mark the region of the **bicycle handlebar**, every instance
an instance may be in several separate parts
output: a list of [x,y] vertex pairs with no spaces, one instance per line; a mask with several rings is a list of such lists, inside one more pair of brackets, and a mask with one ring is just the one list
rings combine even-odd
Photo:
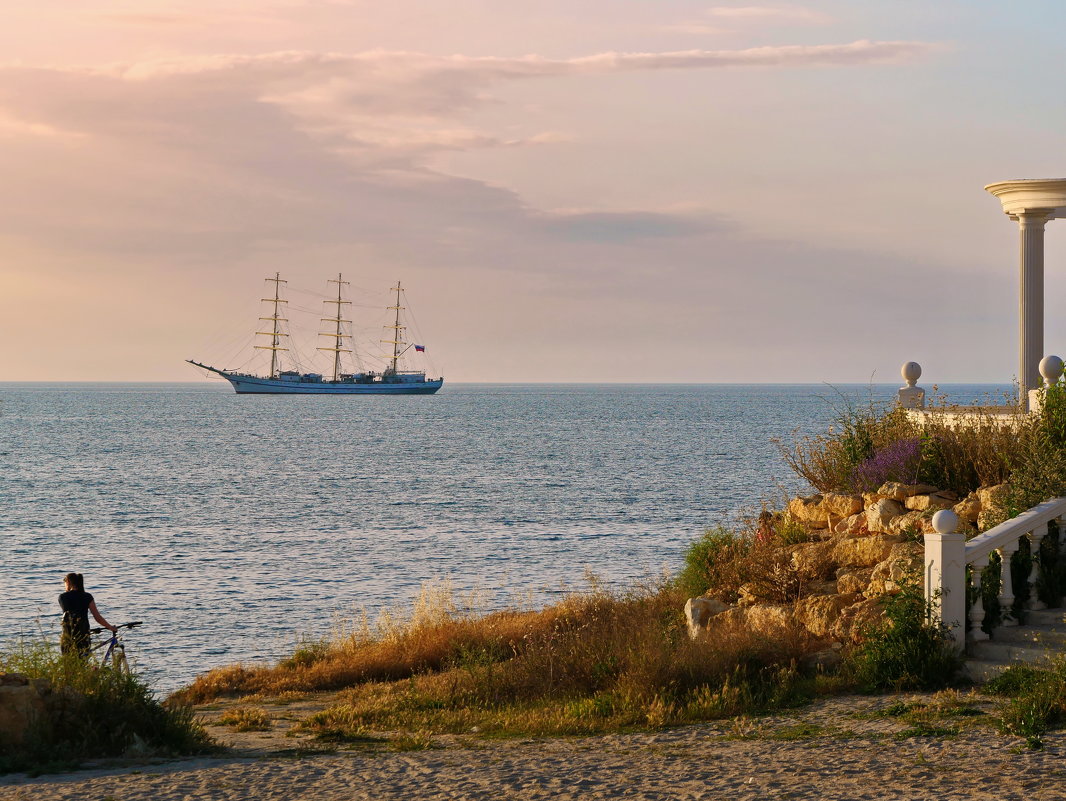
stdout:
[[[133,628],[142,625],[144,621],[134,621],[116,626],[116,629],[129,628]],[[97,634],[106,630],[102,627],[90,628],[90,634]]]

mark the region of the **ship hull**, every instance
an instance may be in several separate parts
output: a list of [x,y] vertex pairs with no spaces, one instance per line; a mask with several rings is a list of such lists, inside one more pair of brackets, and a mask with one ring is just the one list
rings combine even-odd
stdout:
[[363,395],[427,395],[436,393],[443,384],[443,380],[411,382],[342,383],[282,381],[259,377],[234,375],[222,373],[238,394],[323,394],[346,395],[356,394]]

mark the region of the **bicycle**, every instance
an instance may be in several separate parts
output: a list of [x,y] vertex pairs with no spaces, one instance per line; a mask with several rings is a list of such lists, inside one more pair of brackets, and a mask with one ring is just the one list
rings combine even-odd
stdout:
[[[94,658],[98,651],[104,649],[98,665],[103,668],[110,667],[115,670],[124,673],[130,673],[130,668],[125,653],[123,641],[118,632],[125,628],[130,629],[142,625],[143,621],[135,621],[116,626],[116,630],[111,635],[109,639],[100,642],[90,648]],[[91,628],[89,634],[98,634],[107,630],[103,628]]]

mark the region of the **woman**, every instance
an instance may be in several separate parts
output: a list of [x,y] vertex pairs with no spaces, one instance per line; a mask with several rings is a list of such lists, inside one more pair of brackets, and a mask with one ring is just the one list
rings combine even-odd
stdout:
[[63,612],[61,647],[62,654],[75,653],[87,657],[91,646],[89,630],[88,613],[103,627],[114,633],[118,628],[107,622],[97,609],[93,596],[84,590],[83,576],[79,573],[68,573],[65,577],[65,592],[59,596],[59,603]]

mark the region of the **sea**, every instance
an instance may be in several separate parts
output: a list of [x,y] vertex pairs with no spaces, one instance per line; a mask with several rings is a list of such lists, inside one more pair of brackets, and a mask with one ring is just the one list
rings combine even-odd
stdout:
[[[566,593],[602,586],[621,590],[678,572],[687,546],[709,526],[726,524],[810,487],[788,469],[778,449],[800,436],[822,433],[847,406],[886,402],[895,396],[895,385],[448,384],[435,396],[361,396],[237,395],[222,381],[197,383],[0,383],[0,596],[3,606],[0,651],[18,647],[20,641],[59,640],[58,595],[66,572],[79,572],[109,622],[144,621],[125,638],[131,661],[159,693],[171,692],[213,666],[275,662],[303,639],[318,639],[378,616],[407,617],[421,593],[473,610],[539,607]],[[997,384],[940,387],[961,404],[1010,390]]]

